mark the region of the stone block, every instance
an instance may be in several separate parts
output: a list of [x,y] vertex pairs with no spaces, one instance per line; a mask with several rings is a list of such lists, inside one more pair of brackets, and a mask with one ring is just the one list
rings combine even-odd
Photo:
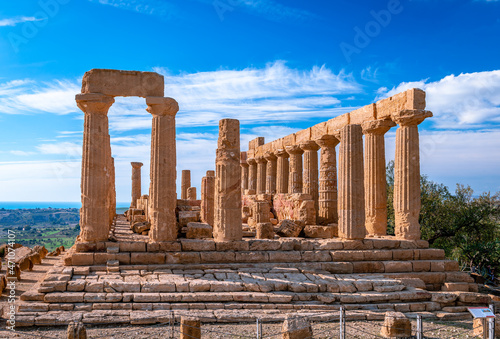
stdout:
[[270,222],[267,222],[263,223],[257,223],[256,226],[256,239],[274,239],[274,230],[273,226]]
[[165,242],[158,242],[148,243],[147,246],[147,251],[150,252],[179,252],[182,250],[181,247],[181,242],[177,241],[167,241]]
[[282,336],[283,339],[297,339],[312,338],[313,334],[311,325],[309,321],[306,317],[298,316],[288,315],[283,323],[281,331],[283,333]]
[[260,239],[258,240],[253,240],[249,241],[249,250],[252,251],[276,251],[280,249],[281,245],[282,244],[278,241],[270,240]]
[[111,253],[94,253],[94,265],[104,265],[110,260],[115,260],[115,254]]
[[429,272],[430,270],[431,265],[429,261],[412,261],[412,268],[413,272]]
[[296,251],[277,251],[275,252],[269,252],[269,262],[275,263],[278,262],[300,262],[302,258],[300,252]]
[[134,252],[136,253],[131,253],[131,263],[132,265],[143,264],[149,265],[160,264],[165,264],[165,254],[163,253],[151,253],[143,252],[145,253],[138,252]]
[[83,302],[84,300],[84,293],[82,292],[56,292],[52,293],[47,293],[44,298],[44,302],[51,303],[76,303]]
[[361,261],[357,262],[352,262],[353,268],[353,273],[383,273],[385,269],[383,263],[381,262],[376,262]]
[[215,242],[212,240],[199,240],[195,238],[191,238],[190,240],[181,240],[182,250],[183,251],[199,252],[202,251],[215,251]]
[[200,211],[179,211],[179,227],[187,227],[188,224],[192,222],[199,222],[200,220]]
[[204,263],[231,263],[235,262],[235,253],[233,252],[220,252],[214,251],[216,252],[202,252],[200,253],[201,257],[201,261]]
[[248,251],[249,249],[249,243],[246,241],[227,241],[223,242],[217,242],[216,245],[216,251]]
[[331,263],[321,263],[321,268],[324,270],[334,274],[352,274],[354,271],[353,263],[349,262],[333,262]]
[[411,337],[411,323],[409,319],[403,313],[399,312],[386,312],[384,322],[382,326],[381,333],[382,337],[390,338]]
[[281,237],[298,237],[301,231],[304,229],[305,225],[303,222],[290,220],[284,219],[286,220],[282,220],[276,233]]
[[385,271],[386,273],[407,272],[412,272],[412,262],[398,261],[385,261],[384,264]]
[[189,222],[187,225],[186,239],[198,239],[213,238],[213,231],[212,226],[206,223],[196,222]]
[[119,242],[120,252],[146,252],[146,242]]
[[73,253],[71,259],[72,257],[72,265],[77,266],[92,266],[94,263],[94,253]]
[[338,236],[338,227],[330,226],[329,226],[308,225],[304,227],[304,233],[307,238],[315,238],[330,239]]

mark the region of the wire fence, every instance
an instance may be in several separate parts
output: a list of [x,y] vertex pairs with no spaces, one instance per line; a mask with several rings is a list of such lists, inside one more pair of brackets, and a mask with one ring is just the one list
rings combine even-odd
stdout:
[[[199,334],[192,333],[201,333],[201,338],[252,338],[260,339],[275,338],[282,338],[286,332],[300,333],[295,338],[308,339],[339,338],[374,338],[401,337],[421,339],[474,338],[500,338],[500,333],[495,333],[495,325],[494,320],[483,323],[475,322],[471,319],[463,320],[441,320],[431,317],[427,314],[412,313],[410,317],[380,313],[379,320],[364,320],[359,317],[359,311],[346,311],[342,306],[340,312],[321,312],[302,315],[298,314],[289,314],[285,322],[281,321],[257,318],[253,322],[247,321],[242,321],[234,323],[215,323],[201,316],[200,326],[194,326],[182,321],[183,317],[196,318],[196,312],[171,310],[169,319],[161,319],[162,322],[148,325],[126,325],[122,327],[118,326],[85,324],[87,331],[87,338],[97,339],[106,338],[132,338],[136,339],[155,338],[200,338]],[[68,338],[65,327],[53,328],[37,327],[39,328],[20,328],[14,331],[4,329],[0,329],[0,338],[31,338],[54,339]],[[325,320],[317,320],[319,315]]]

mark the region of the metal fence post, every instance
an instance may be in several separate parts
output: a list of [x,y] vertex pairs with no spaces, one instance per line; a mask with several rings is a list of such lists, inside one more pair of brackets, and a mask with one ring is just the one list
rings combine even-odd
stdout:
[[170,321],[171,325],[171,339],[175,338],[174,337],[175,323],[175,318],[174,311],[171,312],[171,317]]
[[259,318],[257,318],[256,321],[256,335],[257,339],[261,339],[262,337],[262,324]]
[[416,338],[419,339],[423,339],[423,326],[422,317],[421,315],[417,315],[417,323]]
[[491,339],[495,339],[495,318],[488,318],[488,338]]
[[340,309],[340,339],[345,339],[345,332],[346,328],[345,323],[345,310],[344,306],[341,306]]

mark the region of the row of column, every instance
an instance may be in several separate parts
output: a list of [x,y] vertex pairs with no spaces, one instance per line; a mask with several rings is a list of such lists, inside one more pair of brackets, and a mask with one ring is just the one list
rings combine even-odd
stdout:
[[[117,200],[108,191],[114,191],[114,168],[111,157],[108,121],[107,113],[114,101],[113,97],[97,93],[77,94],[76,99],[78,106],[85,114],[82,162],[82,190],[81,227],[80,240],[85,242],[96,241],[107,241],[109,236],[109,223],[111,212],[110,203]],[[152,124],[151,159],[150,175],[151,181],[149,203],[149,208],[151,220],[150,241],[171,241],[177,238],[176,218],[175,214],[176,202],[176,154],[175,131],[175,116],[179,108],[177,103],[173,98],[155,97],[146,97],[147,111],[153,115]],[[133,187],[133,194],[132,205],[136,204],[140,194],[140,180],[134,180],[139,186]],[[140,165],[133,174],[133,177],[140,176]]]
[[[339,237],[349,239],[362,239],[367,235],[385,235],[387,228],[387,203],[385,149],[384,134],[393,126],[399,125],[396,134],[394,200],[396,236],[407,239],[420,239],[420,227],[418,221],[420,209],[420,173],[418,125],[433,113],[419,110],[403,111],[393,120],[376,120],[366,122],[360,125],[354,124],[346,126],[333,135],[327,135],[317,141],[307,141],[270,152],[255,158],[248,158],[244,153],[240,159],[242,187],[249,194],[287,194],[301,193],[310,195],[315,203],[319,224],[339,223]],[[339,183],[337,192],[337,168],[335,147],[339,142]],[[363,135],[365,135],[364,152],[363,151]],[[320,154],[318,167],[318,149]]]

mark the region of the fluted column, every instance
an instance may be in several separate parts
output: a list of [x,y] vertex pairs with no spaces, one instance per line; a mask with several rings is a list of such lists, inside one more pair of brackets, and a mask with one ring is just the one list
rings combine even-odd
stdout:
[[137,201],[141,196],[141,168],[144,164],[140,162],[131,162],[132,170],[132,200],[130,208],[136,208],[137,206]]
[[85,242],[92,241],[104,241],[108,240],[109,232],[109,212],[106,206],[108,195],[108,177],[106,171],[108,164],[108,151],[109,145],[108,122],[107,114],[109,109],[114,102],[114,98],[109,96],[95,93],[91,94],[80,94],[76,95],[76,101],[79,108],[85,113],[84,122],[84,134],[82,158],[82,176],[81,181],[82,197],[82,206],[80,212],[80,224],[81,230],[80,234],[81,240]]
[[281,194],[288,193],[289,166],[289,159],[288,161],[289,156],[285,149],[278,149],[275,153],[277,160],[277,165],[276,188],[276,193]]
[[257,186],[257,163],[255,159],[256,158],[249,158],[248,157],[247,162],[249,165],[248,187],[248,190],[251,191],[256,192]]
[[276,187],[277,165],[277,157],[273,154],[275,153],[267,152],[263,155],[267,162],[266,175],[267,179],[266,180],[266,193],[269,194],[275,194],[276,192]]
[[336,152],[335,148],[339,141],[338,139],[331,135],[327,135],[315,142],[321,147],[320,154],[319,194],[318,223],[325,225],[338,222],[337,199],[337,167]]
[[315,205],[315,210],[318,211],[319,186],[318,179],[318,154],[319,146],[313,140],[301,142],[300,147],[304,152],[303,157],[303,188],[302,192],[305,194],[311,195],[313,201]]
[[257,194],[265,194],[266,192],[266,174],[267,160],[262,156],[260,156],[255,158],[257,163]]
[[179,109],[178,104],[174,99],[161,97],[147,97],[146,102],[148,106],[147,111],[153,115],[151,150],[151,167],[150,208],[149,212],[151,220],[151,228],[149,234],[150,242],[167,241],[171,241],[176,240],[177,236],[176,216],[175,213],[177,198],[176,193],[176,150],[175,127],[175,116]]
[[394,171],[394,199],[395,221],[395,234],[397,238],[413,240],[420,239],[421,234],[419,220],[419,215],[421,206],[420,193],[420,171],[419,148],[419,139],[418,126],[425,118],[433,116],[431,112],[422,110],[409,110],[400,112],[400,114],[392,117],[392,120],[397,123],[399,127],[396,132],[396,147]]
[[213,226],[214,222],[214,201],[215,179],[215,171],[207,171],[206,176],[202,178],[201,191],[201,210],[200,214],[202,222],[206,223]]
[[242,193],[243,192],[248,189],[249,173],[249,166],[247,162],[247,152],[241,152],[240,155],[241,176]]
[[190,170],[182,170],[181,183],[181,199],[185,199],[184,200],[188,199],[188,190],[191,186],[191,174]]
[[364,169],[365,191],[365,222],[367,234],[381,236],[387,234],[387,192],[385,152],[385,144],[384,135],[390,128],[395,126],[395,123],[390,120],[375,120],[362,123],[363,134],[365,135]]
[[297,145],[290,146],[286,146],[286,151],[289,155],[290,159],[289,160],[289,184],[288,193],[292,194],[295,193],[302,193],[303,185],[303,173],[302,158],[303,150]]
[[340,238],[349,239],[362,239],[366,236],[365,221],[364,186],[363,149],[362,129],[360,125],[348,125],[341,129],[340,134],[339,167],[339,225],[338,229]]
[[111,196],[110,217],[110,223],[112,224],[116,215],[116,197],[115,170],[115,166],[114,157],[111,157],[111,176],[110,185],[111,183],[110,192]]
[[219,123],[219,130],[218,147],[216,153],[215,215],[213,229],[214,239],[217,242],[234,241],[242,240],[242,219],[241,208],[242,204],[241,193],[240,142],[240,136],[239,121],[234,119],[222,119]]

